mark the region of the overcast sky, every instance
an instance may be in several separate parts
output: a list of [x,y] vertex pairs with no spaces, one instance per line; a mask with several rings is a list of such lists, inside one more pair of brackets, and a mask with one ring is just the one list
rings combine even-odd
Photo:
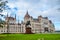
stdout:
[[8,15],[14,16],[15,13],[17,15],[17,19],[19,15],[19,19],[20,21],[23,20],[25,13],[26,15],[27,9],[29,13],[29,14],[35,18],[36,18],[40,15],[43,15],[41,16],[46,17],[46,16],[50,19],[48,20],[52,20],[53,24],[54,22],[55,28],[56,30],[60,30],[60,0],[8,0],[8,1],[7,5],[9,5],[5,7],[7,8],[8,6],[10,8],[3,12],[4,15],[8,13],[10,14]]

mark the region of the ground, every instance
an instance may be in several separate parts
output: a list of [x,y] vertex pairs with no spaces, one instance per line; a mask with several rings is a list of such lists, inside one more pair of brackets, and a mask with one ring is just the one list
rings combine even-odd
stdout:
[[60,34],[0,34],[0,40],[60,40]]

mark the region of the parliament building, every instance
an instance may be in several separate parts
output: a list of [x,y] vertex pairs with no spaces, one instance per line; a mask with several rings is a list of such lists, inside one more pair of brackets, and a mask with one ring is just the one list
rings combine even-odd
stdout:
[[48,17],[42,17],[41,15],[36,18],[33,18],[33,17],[29,15],[28,11],[27,11],[24,17],[24,22],[23,20],[20,24],[19,21],[17,24],[16,19],[16,14],[15,17],[8,17],[8,14],[6,18],[5,17],[5,22],[6,22],[3,27],[0,27],[0,33],[50,33],[55,31],[55,29],[54,25],[51,20],[48,19]]

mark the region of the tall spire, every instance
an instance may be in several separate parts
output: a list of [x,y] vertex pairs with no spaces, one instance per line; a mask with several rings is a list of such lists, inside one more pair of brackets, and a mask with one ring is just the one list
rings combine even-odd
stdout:
[[8,18],[8,14],[7,12],[7,16]]
[[16,18],[16,13],[15,15],[15,20]]
[[19,15],[18,17],[18,25],[19,23]]
[[29,18],[30,18],[30,14],[29,16],[28,12],[27,10],[25,17],[24,18],[28,17]]
[[28,9],[27,12],[26,14],[28,14]]

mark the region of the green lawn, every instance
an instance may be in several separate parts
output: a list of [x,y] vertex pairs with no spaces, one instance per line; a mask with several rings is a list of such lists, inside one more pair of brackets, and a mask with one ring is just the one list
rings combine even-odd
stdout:
[[0,40],[60,40],[60,34],[0,34]]

